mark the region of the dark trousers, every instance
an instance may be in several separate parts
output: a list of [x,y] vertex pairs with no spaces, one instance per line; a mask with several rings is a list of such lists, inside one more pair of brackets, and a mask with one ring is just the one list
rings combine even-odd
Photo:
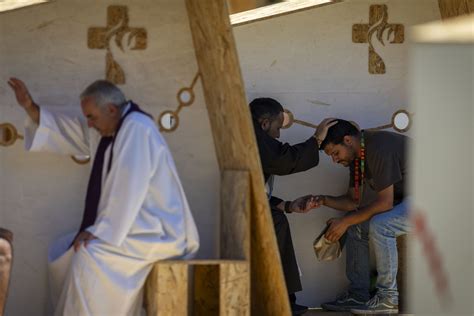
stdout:
[[284,212],[280,210],[276,210],[272,209],[271,211],[279,249],[284,274],[288,293],[291,294],[302,290],[298,267],[292,241],[290,228],[288,220]]

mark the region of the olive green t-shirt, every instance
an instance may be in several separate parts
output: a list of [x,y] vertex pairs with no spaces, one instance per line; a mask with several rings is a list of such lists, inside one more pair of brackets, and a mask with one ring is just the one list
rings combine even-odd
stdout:
[[[365,144],[365,181],[364,186],[368,185],[378,193],[392,185],[394,186],[394,205],[399,204],[407,194],[406,192],[407,178],[408,152],[409,138],[403,135],[397,133],[384,131],[376,131],[370,132],[363,132]],[[354,187],[354,161],[350,166],[350,187]]]

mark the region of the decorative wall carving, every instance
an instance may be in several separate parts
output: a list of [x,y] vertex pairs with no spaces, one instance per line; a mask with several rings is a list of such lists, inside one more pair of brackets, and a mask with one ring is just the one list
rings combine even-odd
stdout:
[[115,59],[110,48],[111,42],[113,40],[119,49],[124,51],[124,40],[126,36],[126,43],[127,47],[131,47],[131,50],[144,50],[147,46],[147,32],[145,28],[133,28],[129,27],[128,7],[124,6],[109,6],[107,10],[107,27],[91,27],[88,31],[88,48],[93,49],[106,49],[106,79],[116,84],[124,84],[126,81],[125,74],[121,66]]
[[[369,128],[364,128],[364,130],[381,130],[385,129],[392,128],[398,132],[402,133],[407,132],[410,128],[412,124],[414,113],[411,113],[404,109],[400,109],[393,113],[390,123],[382,125],[377,127]],[[304,126],[316,129],[318,125],[302,120],[296,119],[291,111],[287,109],[284,109],[284,119],[282,129],[286,129],[290,127],[295,123]],[[360,129],[360,127],[355,121],[349,121],[355,126]]]
[[183,107],[192,105],[194,101],[195,97],[193,89],[200,75],[199,71],[195,76],[190,86],[191,87],[185,87],[180,89],[177,94],[177,99],[179,104],[177,109],[175,111],[169,110],[162,112],[159,117],[157,122],[160,128],[160,131],[171,132],[177,129],[179,125],[179,113]]
[[386,69],[385,64],[380,55],[376,52],[372,43],[373,35],[376,35],[377,40],[383,45],[385,45],[383,36],[384,32],[388,31],[387,36],[387,41],[392,37],[391,43],[393,44],[404,43],[404,26],[401,24],[388,24],[388,10],[387,5],[371,5],[369,11],[369,24],[354,24],[352,28],[352,41],[355,43],[369,43],[369,74],[386,74]]

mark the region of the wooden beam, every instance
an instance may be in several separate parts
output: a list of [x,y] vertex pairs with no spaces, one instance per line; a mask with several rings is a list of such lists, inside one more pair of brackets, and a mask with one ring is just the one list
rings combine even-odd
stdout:
[[228,0],[229,9],[229,13],[232,14],[240,12],[249,10],[257,8],[257,4],[256,0]]
[[0,1],[0,13],[3,12],[19,9],[25,8],[31,6],[52,2],[51,0],[25,0],[21,1],[15,0],[4,0]]
[[221,181],[221,218],[220,259],[250,259],[250,190],[249,175],[248,171],[225,170],[222,174]]
[[441,16],[443,20],[463,15],[474,13],[474,0],[438,0],[440,12]]
[[412,41],[419,43],[435,43],[444,44],[448,43],[457,44],[472,44],[474,41],[474,14],[469,15],[465,15],[443,21],[437,21],[417,26],[411,28],[410,35]]
[[250,174],[251,188],[251,280],[252,314],[257,315],[290,315],[290,307],[275,235],[273,224],[265,191],[262,170],[249,109],[247,103],[237,54],[225,0],[204,1],[200,0],[186,0],[189,20],[195,48],[196,57],[201,75],[203,88],[213,134],[217,157],[221,172],[227,169],[248,170]]
[[243,12],[237,13],[232,12],[230,18],[232,26],[238,26],[271,18],[289,14],[299,12],[305,10],[326,6],[326,5],[338,3],[345,0],[301,0],[299,1],[285,1],[278,3],[261,7],[251,10]]

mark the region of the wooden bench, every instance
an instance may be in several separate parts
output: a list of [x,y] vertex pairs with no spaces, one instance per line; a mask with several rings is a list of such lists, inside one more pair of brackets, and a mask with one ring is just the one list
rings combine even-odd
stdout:
[[147,281],[146,288],[147,315],[160,316],[215,315],[233,315],[238,316],[250,315],[250,266],[247,260],[184,260],[182,261],[162,261],[155,265]]

